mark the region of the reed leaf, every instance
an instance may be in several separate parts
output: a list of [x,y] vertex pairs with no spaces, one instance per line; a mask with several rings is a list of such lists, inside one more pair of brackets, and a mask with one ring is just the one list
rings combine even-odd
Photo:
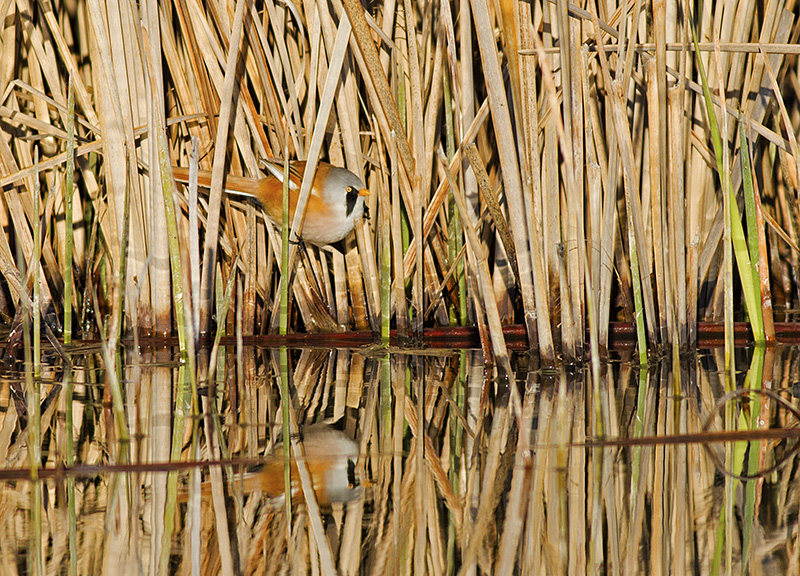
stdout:
[[[723,165],[723,156],[727,153],[720,135],[710,90],[703,65],[700,59],[695,58],[703,89],[705,106],[719,175],[722,183],[722,187],[729,217],[726,221],[726,229],[730,230],[730,238],[736,258],[737,267],[740,277],[746,305],[754,335],[757,341],[763,341],[763,325],[761,319],[760,308],[757,304],[758,299],[756,295],[760,287],[752,273],[752,268],[742,226],[735,194],[729,178],[729,173]],[[695,55],[699,54],[699,49],[697,37],[692,17],[690,19],[693,40],[695,47]],[[727,330],[732,330],[732,318],[726,322],[728,326]],[[724,97],[719,99],[724,102]]]

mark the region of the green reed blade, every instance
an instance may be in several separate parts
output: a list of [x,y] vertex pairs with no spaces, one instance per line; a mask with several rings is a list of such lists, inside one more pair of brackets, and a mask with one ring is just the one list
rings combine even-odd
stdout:
[[33,232],[34,252],[32,265],[33,279],[33,309],[32,313],[33,331],[33,372],[34,378],[39,379],[41,375],[41,309],[40,300],[41,296],[40,279],[41,245],[41,236],[40,197],[41,193],[39,171],[39,150],[37,146],[34,150],[34,161],[35,173],[33,207],[34,216],[33,221]]
[[758,294],[760,289],[758,283],[758,276],[753,274],[753,268],[748,251],[735,194],[729,176],[723,166],[723,146],[710,89],[700,55],[700,50],[693,18],[690,13],[689,20],[694,46],[695,59],[700,77],[704,99],[717,167],[724,193],[729,200],[730,209],[729,226],[731,241],[744,296],[745,303],[754,337],[758,343],[764,340],[763,324],[761,317]]
[[761,298],[760,285],[760,276],[758,271],[759,263],[759,237],[756,210],[756,202],[753,173],[750,158],[749,143],[745,131],[744,119],[742,117],[739,123],[740,149],[740,164],[742,172],[742,181],[744,196],[747,231],[753,289],[758,300],[755,304],[758,313],[754,319],[758,324],[758,333],[754,330],[755,341],[759,343],[765,341],[763,319],[761,308],[758,304]]
[[68,85],[67,123],[66,161],[65,194],[64,203],[65,207],[64,272],[64,344],[72,344],[72,308],[73,286],[73,268],[72,264],[73,254],[73,208],[75,149],[75,105],[72,73],[69,74]]
[[[463,261],[457,258],[463,246],[463,238],[461,234],[461,226],[459,213],[452,197],[453,192],[451,190],[449,204],[448,237],[448,260],[450,264],[456,266],[455,277],[458,287],[459,310],[455,311],[451,308],[450,312],[451,322],[460,326],[465,326],[467,322],[467,303],[466,282]],[[454,113],[452,105],[452,91],[450,79],[450,69],[446,66],[442,76],[443,84],[445,125],[446,123],[445,138],[448,163],[452,160],[456,152],[455,139]]]
[[[289,219],[289,189],[290,179],[289,170],[288,147],[284,151],[284,166],[282,208],[281,245],[281,271],[282,271],[280,283],[280,308],[279,331],[280,335],[286,335],[288,331],[288,282],[290,274],[289,271],[289,234],[290,230]],[[288,446],[288,442],[284,445]]]
[[158,155],[167,231],[167,238],[170,257],[170,266],[172,281],[173,300],[175,305],[175,313],[179,339],[179,347],[181,355],[185,362],[187,356],[186,329],[183,282],[181,254],[178,238],[177,218],[175,207],[175,196],[174,183],[171,173],[171,163],[165,131],[161,130],[158,136]]

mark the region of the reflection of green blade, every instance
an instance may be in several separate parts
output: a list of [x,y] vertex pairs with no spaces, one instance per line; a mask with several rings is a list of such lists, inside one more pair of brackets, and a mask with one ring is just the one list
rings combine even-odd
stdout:
[[[186,393],[190,389],[188,379],[189,373],[186,365],[181,365],[178,371],[178,377],[174,419],[172,423],[172,434],[170,456],[170,462],[180,462],[183,446],[183,435],[185,431],[185,415],[191,411],[191,397]],[[159,557],[159,573],[166,573],[172,549],[171,544],[174,535],[176,523],[178,483],[178,475],[175,471],[167,474],[165,509],[163,519],[164,526],[161,542],[161,553]]]
[[[644,418],[648,376],[648,372],[647,365],[644,365],[640,371],[637,395],[637,400],[636,417],[634,427],[634,438],[642,438],[644,431]],[[631,493],[631,502],[635,501],[636,492],[639,481],[639,477],[641,466],[641,446],[634,446],[632,449],[632,470]]]
[[[756,512],[756,492],[757,482],[753,480],[748,480],[745,486],[745,492],[742,551],[743,572],[746,572],[750,554],[753,529],[755,525]],[[757,345],[754,350],[752,362],[744,386],[754,390],[760,390],[762,385],[764,361],[766,349],[763,345]],[[758,421],[761,410],[761,403],[758,395],[753,395],[749,407],[749,420],[743,411],[740,416],[740,429],[755,430],[758,426]],[[759,441],[752,441],[748,443],[736,443],[742,445],[742,458],[749,444],[749,452],[747,464],[747,474],[751,476],[757,473],[759,461]],[[735,468],[736,472],[742,468]]]
[[[73,466],[75,461],[73,405],[74,379],[69,364],[65,369],[63,378],[65,393],[64,409],[65,413],[65,463],[67,467]],[[69,563],[69,576],[77,576],[77,525],[76,502],[75,480],[74,476],[66,476],[67,511]]]
[[[760,441],[740,441],[726,445],[726,457],[725,468],[728,472],[726,478],[725,501],[720,510],[720,516],[716,536],[714,559],[711,574],[719,574],[724,544],[728,553],[726,562],[730,565],[731,540],[734,536],[732,526],[734,501],[740,480],[729,474],[741,474],[747,457],[747,475],[751,476],[757,474]],[[748,431],[756,429],[762,405],[756,394],[746,395],[741,396],[749,400],[748,404],[739,406],[738,417],[734,412],[736,405],[728,401],[725,406],[725,429],[731,429],[736,418],[737,430]],[[743,574],[749,558],[756,515],[756,481],[748,481],[745,486],[744,517],[742,528],[742,550]],[[750,367],[746,375],[744,385],[745,389],[760,390],[762,386],[763,373],[766,349],[764,345],[757,345],[754,349]]]

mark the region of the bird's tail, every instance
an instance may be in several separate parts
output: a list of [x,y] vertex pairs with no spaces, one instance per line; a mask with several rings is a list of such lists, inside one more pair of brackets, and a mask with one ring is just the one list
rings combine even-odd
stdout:
[[[225,193],[236,195],[241,195],[258,198],[258,179],[231,175],[226,175],[223,185]],[[173,174],[176,181],[187,184],[189,183],[189,169],[185,167],[173,166]],[[209,189],[211,186],[211,171],[203,170],[198,170],[198,187]]]

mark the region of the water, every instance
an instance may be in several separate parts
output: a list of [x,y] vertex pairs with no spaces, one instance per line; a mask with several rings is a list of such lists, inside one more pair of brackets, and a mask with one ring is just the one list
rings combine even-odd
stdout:
[[[513,357],[515,389],[500,381],[478,351],[399,352],[306,349],[289,351],[292,440],[307,455],[292,470],[294,497],[288,515],[283,489],[282,406],[279,352],[275,349],[222,347],[210,380],[199,369],[196,387],[171,348],[121,349],[118,378],[107,372],[100,348],[86,345],[75,357],[71,373],[55,360],[44,366],[38,392],[42,414],[37,427],[23,374],[6,372],[0,391],[0,573],[124,574],[317,573],[333,568],[344,574],[430,573],[625,574],[798,573],[798,401],[792,394],[800,350],[788,347],[771,351],[737,348],[737,382],[726,382],[721,351],[703,351],[685,362],[665,362],[640,371],[623,357],[603,366],[599,382],[584,368],[542,370],[526,354]],[[320,507],[303,499],[302,469],[308,470]],[[769,390],[762,394],[724,395],[744,386]],[[41,444],[40,468],[30,466]]]

